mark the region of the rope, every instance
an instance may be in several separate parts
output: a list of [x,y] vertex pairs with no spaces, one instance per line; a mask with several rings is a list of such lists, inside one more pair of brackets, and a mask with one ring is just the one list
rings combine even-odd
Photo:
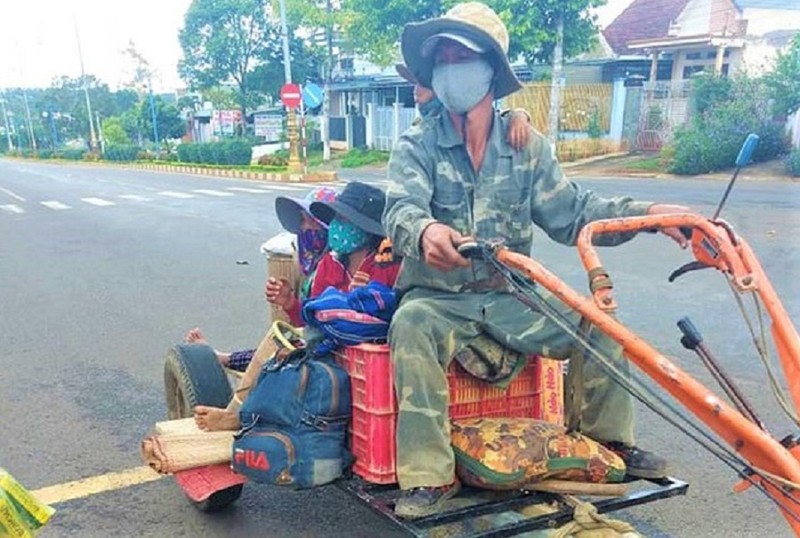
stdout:
[[766,338],[760,299],[756,294],[752,295],[756,311],[758,315],[760,338],[757,335],[740,295],[736,290],[731,281],[729,281],[729,286],[751,336],[759,358],[765,368],[772,392],[779,406],[789,419],[800,428],[800,420],[794,412],[788,402],[783,392],[771,366],[769,354],[765,344]]
[[554,531],[550,538],[566,538],[573,535],[577,535],[583,531],[602,530],[613,530],[620,534],[631,533],[636,533],[635,528],[629,523],[611,518],[598,513],[597,508],[590,503],[581,501],[573,496],[565,495],[561,497],[570,505],[574,507],[573,520]]

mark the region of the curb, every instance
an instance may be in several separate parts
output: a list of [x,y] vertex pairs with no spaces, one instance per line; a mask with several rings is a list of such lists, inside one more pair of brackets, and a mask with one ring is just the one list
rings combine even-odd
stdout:
[[339,180],[336,171],[318,171],[305,174],[300,173],[251,171],[247,170],[206,168],[188,165],[132,164],[128,168],[151,171],[189,174],[240,179],[272,182],[299,183],[334,182]]

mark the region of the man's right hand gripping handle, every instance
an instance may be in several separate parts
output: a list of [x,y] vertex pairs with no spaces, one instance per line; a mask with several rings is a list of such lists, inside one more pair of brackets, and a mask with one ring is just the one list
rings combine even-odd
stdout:
[[457,245],[472,239],[463,235],[443,223],[435,222],[426,227],[421,238],[421,246],[424,262],[441,271],[449,271],[459,268],[465,268],[470,266],[470,262],[457,251]]

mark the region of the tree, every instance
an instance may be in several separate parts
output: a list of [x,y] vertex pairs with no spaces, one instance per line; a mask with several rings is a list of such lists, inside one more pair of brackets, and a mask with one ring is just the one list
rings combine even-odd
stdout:
[[183,79],[190,85],[198,89],[205,89],[217,86],[231,81],[237,89],[238,103],[243,115],[260,92],[253,80],[253,71],[260,65],[268,61],[267,51],[270,43],[276,41],[279,33],[266,17],[267,0],[193,0],[185,16],[184,25],[179,34],[179,40],[185,57],[179,64],[179,71]]
[[[572,57],[591,49],[595,41],[597,32],[595,18],[588,9],[604,5],[607,0],[485,0],[486,4],[494,9],[507,26],[510,36],[510,57],[515,58],[520,55],[529,63],[549,63],[553,56],[556,40],[558,17],[564,17],[563,53],[565,58]],[[396,59],[397,53],[396,46],[404,25],[409,22],[419,21],[439,15],[456,4],[459,0],[342,0],[342,11],[337,21],[344,27],[349,43],[355,52],[364,54],[380,65],[388,65]]]
[[112,145],[130,144],[130,138],[124,129],[122,119],[116,116],[105,119],[102,122],[102,130],[103,136],[107,144]]
[[800,34],[796,34],[788,50],[778,55],[775,70],[764,77],[769,90],[770,96],[774,101],[774,109],[777,115],[787,116],[800,109]]

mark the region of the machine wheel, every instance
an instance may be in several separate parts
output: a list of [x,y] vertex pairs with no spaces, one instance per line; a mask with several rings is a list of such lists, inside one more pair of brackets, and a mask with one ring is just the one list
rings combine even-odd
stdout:
[[[225,373],[218,361],[214,350],[207,345],[189,344],[179,344],[170,350],[166,356],[164,373],[165,393],[169,420],[191,417],[194,406],[203,405],[225,408],[232,398],[231,386]],[[216,492],[205,500],[199,502],[187,497],[193,506],[203,512],[215,512],[227,507],[239,498],[243,490],[243,485],[239,484]]]
[[203,405],[225,408],[232,398],[231,386],[224,371],[218,361],[214,350],[207,345],[191,344],[179,344],[170,350],[166,357],[164,374],[166,402],[169,420],[191,417],[194,406]]
[[241,496],[244,485],[240,484],[213,493],[209,498],[204,501],[198,502],[190,500],[194,507],[200,511],[206,513],[220,511],[236,501]]

